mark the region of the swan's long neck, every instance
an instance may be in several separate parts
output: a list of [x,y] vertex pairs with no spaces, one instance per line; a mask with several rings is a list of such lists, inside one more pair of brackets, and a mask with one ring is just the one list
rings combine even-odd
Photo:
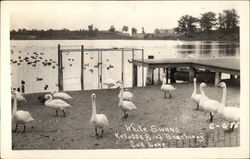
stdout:
[[47,99],[45,103],[47,103],[51,101],[52,101],[52,95],[49,94],[49,98]]
[[12,116],[13,115],[17,112],[17,95],[15,93],[14,95],[13,108]]
[[226,96],[226,87],[223,87],[223,93],[220,107],[218,111],[218,113],[224,112],[223,111],[225,106]]
[[162,81],[162,86],[165,84],[166,78],[164,77]]
[[205,94],[202,86],[200,86],[200,91],[202,96],[205,96]]
[[92,117],[90,118],[95,118],[96,116],[96,108],[95,99],[92,98]]
[[123,95],[124,89],[123,82],[121,85],[121,89],[120,93],[122,93],[120,95],[119,106],[122,105],[123,99]]
[[223,87],[223,94],[221,102],[222,105],[225,106],[226,98],[226,87],[227,86]]
[[193,94],[196,94],[196,80],[194,80],[194,89]]

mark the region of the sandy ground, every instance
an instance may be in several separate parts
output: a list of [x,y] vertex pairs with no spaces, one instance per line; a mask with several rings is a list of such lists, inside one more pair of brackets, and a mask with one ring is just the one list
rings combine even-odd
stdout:
[[[45,107],[43,103],[39,103],[37,99],[41,94],[34,94],[26,95],[28,103],[20,103],[19,110],[25,110],[30,112],[35,120],[27,125],[26,133],[21,133],[22,126],[19,127],[18,132],[12,134],[12,146],[14,150],[31,149],[110,149],[139,148],[147,148],[151,146],[155,143],[154,147],[212,147],[235,146],[239,146],[239,128],[235,129],[232,133],[225,132],[222,127],[223,123],[227,123],[216,114],[212,126],[208,121],[209,117],[209,113],[195,110],[196,106],[190,99],[193,89],[193,83],[185,83],[183,84],[173,84],[176,89],[173,93],[172,98],[164,99],[159,85],[143,87],[144,88],[133,88],[129,89],[134,95],[133,102],[137,105],[137,109],[129,113],[129,117],[126,119],[123,118],[123,113],[118,106],[118,89],[104,90],[95,90],[67,92],[74,98],[68,102],[74,107],[66,109],[66,117],[65,119],[59,111],[59,117],[55,116],[55,110]],[[92,93],[96,93],[97,113],[105,113],[109,121],[110,127],[105,130],[102,138],[95,136],[95,132],[90,122],[91,114],[91,99],[90,97]],[[240,107],[240,86],[233,84],[228,84],[227,91],[227,96],[226,105]],[[208,84],[209,87],[204,89],[207,96],[216,100],[221,101],[222,89]],[[188,139],[168,138],[173,135],[184,135],[182,134],[202,136],[204,140]],[[132,138],[132,134],[140,136],[144,139],[131,139],[119,136],[124,133]],[[132,123],[137,129],[133,131],[128,131],[125,125],[130,126]],[[12,123],[12,129],[14,130],[16,124]],[[142,131],[137,127],[141,125]]]

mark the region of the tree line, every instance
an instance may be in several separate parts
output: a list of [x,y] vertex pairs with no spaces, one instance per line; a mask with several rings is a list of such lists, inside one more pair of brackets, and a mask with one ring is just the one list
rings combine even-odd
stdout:
[[177,33],[184,33],[185,35],[192,34],[198,32],[210,33],[214,30],[216,30],[220,32],[221,33],[235,33],[239,31],[239,27],[238,25],[239,21],[239,17],[237,14],[235,9],[230,9],[232,10],[224,10],[221,14],[220,12],[217,19],[216,17],[216,13],[212,12],[208,12],[201,14],[201,17],[199,18],[194,17],[189,15],[185,15],[181,17],[178,21],[178,27],[174,28]]
[[[235,8],[230,10],[225,10],[217,15],[213,12],[206,12],[202,14],[200,18],[195,17],[188,15],[184,15],[178,19],[178,26],[174,30],[176,34],[174,35],[169,35],[162,37],[157,36],[153,34],[146,34],[143,26],[141,33],[144,34],[144,39],[186,39],[187,36],[189,39],[202,40],[211,39],[220,40],[225,40],[229,39],[234,40],[239,40],[239,27],[238,25],[239,21],[239,17],[237,14]],[[49,29],[47,30],[39,30],[35,29],[27,30],[25,28],[16,30],[10,30],[10,38],[13,39],[133,39],[137,38],[132,36],[128,35],[129,29],[125,24],[119,32],[112,24],[109,29],[105,30],[100,30],[92,25],[88,25],[87,29],[71,30],[64,28],[60,30]],[[137,34],[137,29],[133,27],[131,30],[131,35]],[[155,32],[157,33],[157,28]],[[206,34],[204,35],[200,34]]]

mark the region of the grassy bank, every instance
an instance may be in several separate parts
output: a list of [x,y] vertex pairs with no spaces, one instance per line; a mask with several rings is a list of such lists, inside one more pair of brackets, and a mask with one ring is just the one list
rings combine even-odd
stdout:
[[[193,89],[193,83],[185,83],[181,84],[174,84],[175,90],[172,95],[171,99],[164,99],[159,86],[150,86],[138,88],[131,88],[130,91],[134,94],[134,98],[133,102],[137,105],[137,110],[130,112],[127,119],[123,119],[123,113],[118,106],[118,89],[104,90],[95,90],[67,92],[74,98],[69,102],[73,107],[66,110],[66,118],[61,116],[55,117],[55,110],[45,107],[43,103],[38,102],[37,98],[42,94],[32,94],[26,95],[27,103],[21,103],[18,107],[19,110],[25,110],[30,112],[35,120],[31,123],[27,123],[26,133],[12,133],[12,145],[14,150],[45,149],[123,149],[134,148],[134,143],[143,143],[146,147],[140,147],[141,145],[135,148],[148,148],[154,143],[161,143],[168,147],[223,147],[238,146],[240,142],[235,140],[239,138],[240,131],[237,129],[231,133],[225,133],[222,127],[213,128],[217,125],[221,126],[225,121],[217,115],[215,115],[212,129],[211,124],[206,121],[209,119],[209,113],[195,110],[197,106],[190,99]],[[92,93],[96,94],[97,113],[105,113],[109,121],[109,128],[105,130],[103,138],[96,137],[94,129],[90,123],[91,113],[91,101],[90,97]],[[240,106],[240,87],[228,84],[227,93],[227,100],[225,104],[238,107]],[[214,87],[213,85],[209,85],[205,90],[207,96],[220,102],[222,94],[221,88]],[[171,135],[195,135],[202,136],[203,141],[198,141],[193,139],[189,140],[185,139],[177,140],[169,137],[165,138],[166,134]],[[144,136],[144,139],[127,139],[120,136],[124,133],[128,135],[136,134]],[[138,125],[146,129],[129,131],[125,128],[131,124],[138,128]],[[150,139],[149,143],[145,142],[145,138]],[[22,131],[22,126],[20,126],[19,131]],[[16,126],[12,124],[12,130]]]

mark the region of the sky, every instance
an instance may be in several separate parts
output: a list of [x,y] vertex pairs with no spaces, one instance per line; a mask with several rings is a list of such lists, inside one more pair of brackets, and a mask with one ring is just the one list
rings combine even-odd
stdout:
[[8,5],[10,13],[10,30],[21,28],[32,29],[62,29],[64,28],[72,30],[87,29],[89,25],[93,24],[97,28],[100,30],[108,30],[112,24],[117,30],[121,30],[124,25],[128,26],[130,30],[134,26],[140,33],[143,26],[145,31],[145,32],[152,33],[156,28],[161,29],[169,29],[177,27],[180,17],[187,14],[196,17],[200,17],[201,14],[210,11],[215,12],[217,15],[227,9],[235,9],[238,13],[242,5],[241,3],[234,1],[159,1],[108,1],[102,2],[104,1],[63,1],[57,2],[53,1],[37,2],[26,1],[20,2],[17,1],[13,2],[9,2]]

